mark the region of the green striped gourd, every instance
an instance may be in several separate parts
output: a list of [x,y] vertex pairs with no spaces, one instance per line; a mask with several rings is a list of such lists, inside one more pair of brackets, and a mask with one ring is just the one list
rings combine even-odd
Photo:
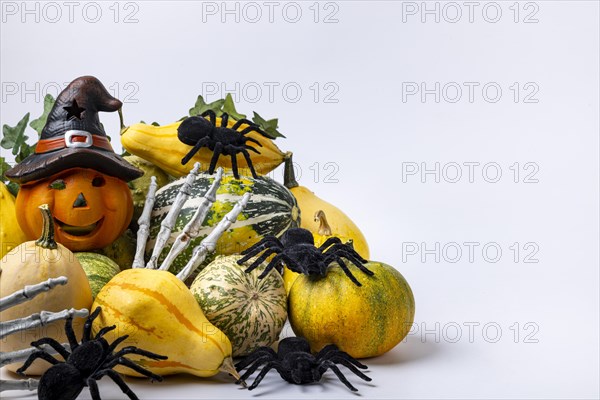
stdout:
[[230,256],[219,256],[198,274],[190,288],[208,320],[227,335],[232,344],[233,356],[244,356],[261,346],[271,346],[277,341],[287,318],[287,297],[282,277],[275,269],[262,279],[257,278],[264,271],[265,263],[249,273],[243,272],[247,266],[238,266],[237,261],[242,257],[238,255]]
[[89,252],[75,252],[75,256],[81,265],[87,276],[92,292],[92,297],[95,299],[99,291],[115,276],[121,271],[118,264],[108,257],[100,254]]
[[[223,234],[217,243],[215,255],[229,255],[238,253],[269,235],[279,236],[287,229],[300,226],[300,212],[294,197],[288,189],[270,178],[262,176],[256,178],[245,176],[235,179],[232,174],[224,174],[213,205],[204,222],[199,235],[182,254],[172,264],[170,271],[176,273],[180,271],[190,257],[193,249],[233,207],[247,191],[253,194],[247,205],[231,228]],[[200,173],[196,178],[191,188],[190,195],[177,218],[175,226],[159,260],[159,264],[166,255],[176,238],[193,215],[202,197],[214,180],[214,175]],[[157,191],[150,224],[150,234],[146,249],[147,261],[150,257],[162,221],[168,212],[186,178],[182,178],[164,186]]]

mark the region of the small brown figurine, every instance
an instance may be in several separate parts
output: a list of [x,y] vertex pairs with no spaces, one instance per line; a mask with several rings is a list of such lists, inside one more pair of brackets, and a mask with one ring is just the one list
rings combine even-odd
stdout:
[[19,225],[30,239],[35,239],[41,230],[42,220],[37,208],[42,204],[48,204],[55,219],[57,241],[73,251],[83,251],[101,248],[113,242],[129,225],[133,211],[132,197],[127,182],[141,176],[143,172],[128,163],[114,151],[98,118],[98,111],[111,112],[119,110],[123,104],[111,95],[96,77],[84,76],[74,80],[59,95],[49,115],[34,153],[6,173],[6,177],[21,185],[16,201],[16,212]]

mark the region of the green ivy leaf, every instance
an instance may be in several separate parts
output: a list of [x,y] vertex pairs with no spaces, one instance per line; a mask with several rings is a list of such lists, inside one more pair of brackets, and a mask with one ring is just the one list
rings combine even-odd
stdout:
[[225,98],[223,106],[222,111],[237,120],[244,119],[246,118],[246,115],[237,112],[233,99],[230,93],[228,93]]
[[6,161],[4,157],[0,157],[0,179],[6,184],[7,188],[12,195],[15,196],[17,195],[19,188],[18,184],[17,184],[13,182],[9,182],[7,178],[5,176],[6,171],[8,171],[12,166],[8,163]]
[[18,153],[15,157],[15,162],[19,163],[24,159],[31,154],[35,152],[35,145],[30,146],[25,143],[24,144],[20,149]]
[[266,120],[259,115],[258,113],[254,112],[254,115],[252,121],[258,125],[265,134],[265,136],[270,138],[274,140],[278,137],[282,137],[285,138],[285,136],[278,131],[278,120],[277,118]]
[[220,99],[215,101],[211,103],[206,103],[202,96],[203,95],[199,95],[195,104],[194,107],[189,110],[189,116],[195,116],[200,115],[206,111],[211,110],[215,112],[218,116],[222,114],[221,107],[222,109],[225,99]]
[[46,123],[49,114],[55,102],[55,100],[51,94],[47,94],[44,99],[44,107],[42,115],[33,121],[28,125],[32,128],[38,133],[39,137]]
[[11,149],[14,156],[20,153],[22,147],[29,147],[26,143],[28,137],[24,134],[29,118],[30,114],[28,112],[17,124],[15,127],[11,127],[8,125],[3,125],[3,136],[0,142],[0,146],[6,149]]

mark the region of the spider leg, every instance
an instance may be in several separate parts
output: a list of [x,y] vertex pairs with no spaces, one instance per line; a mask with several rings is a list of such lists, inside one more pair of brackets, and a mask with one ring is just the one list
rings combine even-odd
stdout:
[[128,396],[132,400],[138,400],[138,397],[126,383],[118,373],[112,370],[103,370],[98,372],[107,376],[113,380],[117,384],[124,394]]
[[357,367],[363,369],[367,369],[368,367],[352,357],[347,353],[338,349],[337,345],[331,344],[326,346],[322,350],[317,353],[315,357],[320,360],[328,360],[334,358],[341,358],[346,360],[350,362]]
[[256,370],[267,362],[270,362],[276,360],[276,357],[275,359],[270,355],[265,355],[255,360],[255,362],[249,366],[247,370],[240,376],[240,380],[238,381],[244,381],[253,374]]
[[253,138],[249,137],[245,137],[244,140],[246,142],[248,141],[256,144],[260,146],[261,147],[263,147],[261,143],[257,140]]
[[232,167],[232,171],[235,179],[239,179],[239,175],[237,163],[237,153],[239,152],[239,148],[230,144],[224,147],[224,150],[230,153]]
[[253,131],[258,133],[264,135],[264,133],[260,128],[255,125],[254,125],[244,128],[241,132],[240,130],[240,134],[244,135],[248,133]]
[[323,363],[323,367],[325,367],[325,370],[330,369],[333,371],[340,380],[343,383],[352,391],[357,391],[357,390],[347,379],[335,364],[331,361],[324,361]]
[[255,259],[252,263],[245,271],[247,273],[253,270],[262,264],[270,255],[278,253],[278,249],[269,248],[264,251],[259,257]]
[[116,329],[116,325],[111,325],[113,326],[104,327],[97,333],[94,339],[98,339],[102,337],[107,333],[115,329]]
[[49,337],[45,337],[31,343],[31,346],[36,347],[38,347],[44,344],[48,345],[51,347],[66,360],[70,356],[70,352],[62,346],[59,342],[54,339]]
[[[272,235],[266,235],[262,240],[251,246],[241,252],[242,255],[248,255],[252,253],[256,254],[261,251],[269,244],[274,244],[282,248],[283,245],[278,238]],[[245,262],[240,260],[238,264]],[[248,259],[252,257],[251,255]],[[260,250],[256,249],[260,248]]]
[[233,152],[232,152],[230,156],[231,158],[232,169],[235,179],[239,179],[238,167],[237,166],[237,154]]
[[[294,272],[301,273],[305,273],[305,269],[299,264],[290,258],[287,254],[283,253],[276,255],[273,259],[272,259],[270,263],[274,263],[276,262],[283,261],[289,269],[293,271]],[[261,275],[265,274],[262,277],[266,276],[267,271],[265,270]],[[261,278],[261,276],[258,277]]]
[[[325,253],[342,252],[345,254],[353,256],[354,258],[358,260],[362,263],[365,263],[369,261],[365,259],[358,253],[352,248],[346,244],[342,243],[338,243],[340,244],[335,244],[328,249]],[[347,257],[345,257],[349,259],[351,258]]]
[[336,237],[330,237],[317,249],[322,252],[323,252],[329,247],[334,244],[341,244],[342,242],[340,238]]
[[130,335],[125,335],[116,339],[111,343],[106,351],[109,354],[113,352],[120,343],[126,340],[129,336]]
[[250,126],[255,126],[255,124],[251,121],[247,120],[249,119],[242,118],[242,119],[237,120],[231,129],[237,130],[242,124],[246,124]]
[[[101,307],[96,307],[96,309],[90,314],[85,323],[82,338],[82,343],[85,342],[89,341],[91,338],[91,331],[93,322],[97,317],[101,311]],[[71,326],[71,332],[72,330],[72,324]],[[73,351],[73,346],[72,349]]]
[[279,372],[280,364],[278,361],[272,361],[265,364],[265,365],[260,372],[254,381],[251,386],[248,387],[248,390],[252,390],[258,386],[258,385],[263,379],[270,370],[274,368]]
[[268,356],[272,357],[275,359],[278,357],[275,351],[269,347],[261,347],[249,355],[239,362],[235,364],[235,368],[239,371],[263,357]]
[[40,350],[31,354],[20,368],[15,372],[20,375],[25,375],[24,371],[31,366],[31,365],[36,359],[40,358],[48,362],[53,365],[61,363],[60,361],[55,358],[51,355],[42,350]]
[[327,258],[326,260],[331,259],[337,261],[340,267],[352,282],[358,286],[362,286],[363,285],[359,282],[348,268],[347,266],[339,256],[334,254]]
[[372,379],[359,370],[357,368],[353,363],[348,360],[344,358],[339,358],[336,356],[334,356],[329,359],[325,361],[330,361],[337,364],[343,365],[356,375],[358,376],[362,379],[366,381],[371,381]]
[[346,251],[339,250],[329,255],[343,257],[350,261],[358,268],[363,272],[369,276],[373,276],[374,274],[372,271],[365,267],[363,262],[356,258],[353,254],[345,252]]
[[208,110],[201,114],[201,117],[204,117],[209,116],[209,119],[212,125],[215,126],[216,126],[216,115],[214,111],[212,110]]
[[213,174],[215,170],[218,159],[223,149],[223,145],[219,142],[217,142],[214,149],[212,158],[211,159],[210,166],[208,172],[209,174]]
[[261,154],[260,151],[259,151],[255,148],[251,146],[247,145],[244,146],[244,147],[246,150],[250,150],[257,154]]
[[110,357],[109,361],[123,356],[129,354],[133,354],[140,355],[156,360],[165,360],[169,357],[150,352],[146,350],[140,349],[134,346],[125,347],[116,353],[111,357]]
[[71,351],[74,351],[79,345],[73,329],[72,322],[73,318],[72,317],[68,317],[65,321],[65,332],[70,345]]
[[209,136],[205,136],[197,141],[193,148],[182,158],[181,163],[183,165],[187,164],[194,155],[199,151],[201,147],[205,146],[210,140]]
[[101,399],[98,386],[96,380],[91,377],[86,380],[87,385],[89,388],[92,399],[93,400],[101,400]]
[[138,365],[132,361],[124,357],[119,357],[114,359],[109,362],[102,365],[102,370],[98,371],[100,372],[108,370],[112,370],[116,365],[122,365],[131,369],[145,376],[151,378],[149,379],[157,381],[161,381],[164,379],[159,375],[155,374],[148,370]]
[[246,149],[242,148],[241,153],[243,154],[250,169],[253,177],[256,178],[258,177],[254,168],[252,161],[248,152]]
[[229,118],[229,115],[227,113],[223,113],[221,116],[221,122],[220,127],[227,127]]

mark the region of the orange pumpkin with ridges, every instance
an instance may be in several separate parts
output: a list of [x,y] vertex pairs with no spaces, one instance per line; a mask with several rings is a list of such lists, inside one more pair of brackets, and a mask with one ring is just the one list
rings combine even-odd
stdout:
[[25,184],[20,188],[16,201],[17,220],[24,233],[32,240],[36,238],[42,227],[42,218],[36,208],[42,204],[48,204],[55,220],[56,240],[72,251],[84,251],[102,248],[111,243],[124,232],[131,220],[133,212],[133,200],[127,183],[120,179],[86,168],[74,168],[63,171],[48,178]]

